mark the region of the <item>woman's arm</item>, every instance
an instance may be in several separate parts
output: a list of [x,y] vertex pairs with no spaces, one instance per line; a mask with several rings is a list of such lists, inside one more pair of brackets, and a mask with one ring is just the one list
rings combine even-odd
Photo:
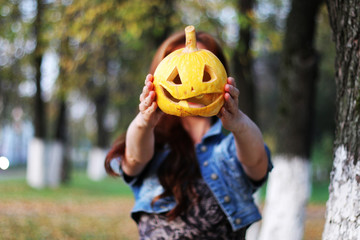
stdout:
[[157,110],[157,104],[155,100],[156,97],[153,82],[153,76],[149,74],[146,78],[143,90],[140,96],[139,113],[131,123],[128,128],[125,143],[126,141],[125,155],[123,160],[121,163],[123,172],[129,176],[136,176],[141,172],[154,155],[154,146],[155,140],[154,133],[154,129],[158,121],[163,113],[159,110]]
[[247,175],[253,180],[260,180],[266,175],[268,166],[268,161],[261,132],[254,122],[238,109],[238,101],[239,91],[236,87],[234,78],[228,77],[228,82],[225,86],[225,103],[218,116],[222,121],[224,128],[232,132],[234,136],[236,145],[237,155]]

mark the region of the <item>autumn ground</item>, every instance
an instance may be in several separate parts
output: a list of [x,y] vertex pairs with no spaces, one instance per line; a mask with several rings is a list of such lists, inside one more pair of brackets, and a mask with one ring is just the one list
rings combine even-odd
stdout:
[[[137,239],[137,235],[136,226],[129,216],[129,212],[133,204],[133,200],[128,188],[117,180],[111,179],[107,179],[101,182],[92,182],[88,180],[83,176],[77,176],[73,184],[55,189],[35,190],[28,187],[24,180],[12,180],[0,181],[0,240],[45,239],[59,239],[63,240],[72,239]],[[320,240],[324,222],[325,207],[323,203],[312,203],[308,206],[304,240]]]
[[137,239],[136,225],[129,219],[128,214],[132,204],[132,199],[128,198],[118,198],[114,197],[114,199],[104,199],[77,201],[73,201],[69,200],[62,202],[50,200],[21,200],[1,202],[0,217],[0,239],[9,240],[34,239],[57,239],[61,240],[72,239],[76,240],[81,239]]
[[322,233],[325,221],[325,213],[326,207],[323,203],[323,205],[315,204],[310,204],[307,209],[307,217],[305,225],[305,233],[304,239],[307,240],[320,240],[321,238]]
[[[57,202],[46,200],[40,200],[6,201],[1,203],[0,216],[0,226],[1,232],[0,239],[8,240],[35,239],[93,239],[137,239],[136,225],[129,218],[129,211],[132,205],[132,199],[123,197],[121,198],[94,200],[79,202],[71,201]],[[305,234],[304,240],[320,240],[324,222],[324,206],[318,205],[310,205],[308,209],[308,216],[306,221]]]

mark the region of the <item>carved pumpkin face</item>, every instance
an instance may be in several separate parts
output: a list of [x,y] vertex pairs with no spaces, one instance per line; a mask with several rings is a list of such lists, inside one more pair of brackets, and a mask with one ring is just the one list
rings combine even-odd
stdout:
[[185,29],[186,37],[186,44],[185,48],[174,51],[162,60],[158,66],[154,74],[154,83],[157,96],[157,102],[160,109],[165,113],[182,117],[187,116],[202,116],[209,117],[217,114],[224,103],[224,87],[227,81],[227,75],[224,66],[216,56],[210,51],[203,49],[199,50],[196,46],[196,42],[195,27],[189,26]]

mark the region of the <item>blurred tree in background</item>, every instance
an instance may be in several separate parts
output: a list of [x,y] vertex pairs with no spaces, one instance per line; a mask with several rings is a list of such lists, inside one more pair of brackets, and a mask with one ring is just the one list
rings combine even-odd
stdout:
[[[312,143],[312,133],[314,118],[314,112],[319,61],[318,54],[315,48],[316,24],[317,14],[322,2],[321,0],[291,0],[291,9],[287,16],[283,47],[280,61],[279,90],[276,130],[276,148],[273,156],[274,172],[269,178],[267,190],[267,197],[264,209],[265,216],[260,235],[260,240],[271,239],[296,239],[301,240],[303,236],[305,217],[305,211],[311,188],[311,178],[310,155]],[[273,216],[277,216],[278,221],[272,221]]]
[[36,15],[33,23],[31,27],[32,33],[36,43],[36,46],[32,55],[32,64],[34,68],[35,72],[35,82],[36,90],[34,98],[34,102],[33,107],[34,107],[33,116],[33,121],[35,128],[35,137],[44,139],[46,136],[47,116],[45,108],[45,103],[43,98],[41,81],[42,79],[42,74],[41,67],[44,55],[47,47],[47,43],[45,33],[45,29],[47,22],[44,17],[45,17],[45,4],[40,0],[36,0]]

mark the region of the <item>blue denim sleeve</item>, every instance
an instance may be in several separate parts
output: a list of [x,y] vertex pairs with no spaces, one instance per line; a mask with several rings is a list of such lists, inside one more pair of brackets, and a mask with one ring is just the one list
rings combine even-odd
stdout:
[[271,154],[269,149],[267,145],[265,143],[264,146],[268,159],[268,166],[267,173],[262,180],[255,181],[248,177],[244,170],[242,165],[238,158],[237,159],[236,152],[235,140],[231,133],[229,134],[227,141],[229,141],[228,144],[228,151],[236,157],[238,163],[239,171],[241,171],[241,175],[243,175],[247,185],[249,185],[253,192],[254,192],[260,188],[266,181],[268,177],[268,173],[272,170],[273,166],[271,159]]
[[110,162],[110,166],[115,173],[119,174],[128,185],[133,185],[137,181],[137,177],[131,177],[125,174],[122,169],[121,166],[122,157],[118,157],[113,159]]

